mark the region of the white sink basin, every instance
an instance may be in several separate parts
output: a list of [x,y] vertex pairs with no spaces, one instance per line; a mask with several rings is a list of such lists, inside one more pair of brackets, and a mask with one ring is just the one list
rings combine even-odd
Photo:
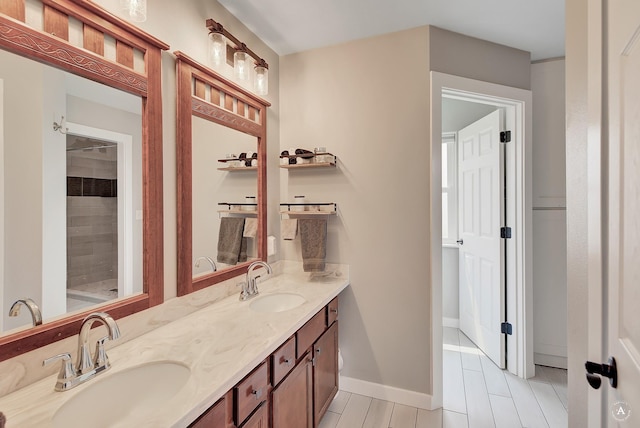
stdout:
[[[116,426],[123,423],[130,417],[134,415],[138,418],[142,415],[149,414],[166,405],[180,390],[186,383],[190,375],[190,369],[180,363],[167,361],[141,365],[112,375],[107,372],[91,380],[87,381],[89,386],[62,405],[54,415],[52,422],[53,428],[64,427],[86,427],[99,428]],[[68,394],[63,392],[59,394]]]
[[275,293],[277,294],[272,294],[261,296],[252,301],[250,305],[251,309],[258,312],[266,312],[273,313],[286,311],[299,306],[307,301],[300,295],[292,293]]

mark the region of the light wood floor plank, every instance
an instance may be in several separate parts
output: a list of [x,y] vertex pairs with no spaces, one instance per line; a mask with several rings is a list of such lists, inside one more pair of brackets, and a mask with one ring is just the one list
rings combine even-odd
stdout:
[[416,425],[416,428],[439,428],[443,427],[443,409],[438,409],[431,411],[430,410],[418,409]]
[[568,417],[566,408],[563,405],[555,391],[552,385],[545,383],[530,381],[529,383],[537,400],[550,427],[551,428],[566,428],[568,424]]
[[362,428],[388,428],[389,426],[395,403],[376,399],[373,399],[370,406]]
[[521,428],[522,425],[514,403],[511,397],[506,397],[498,395],[489,395],[495,422],[496,428]]
[[442,428],[469,428],[467,415],[459,413],[446,410],[443,410],[443,421]]
[[340,418],[340,414],[335,413],[328,411],[327,411],[321,420],[319,426],[318,424],[318,428],[336,428],[339,420]]
[[460,352],[463,369],[471,370],[482,371],[482,368],[479,357],[482,353],[477,346],[466,336],[461,332],[459,333],[460,347]]
[[473,370],[464,370],[464,378],[467,407],[468,420],[470,428],[495,428],[495,425],[490,402],[482,372],[478,372]]
[[459,336],[458,329],[456,328],[447,327],[443,327],[443,344],[446,344],[455,346],[459,346],[460,342],[459,341]]
[[399,404],[394,404],[393,411],[389,425],[389,428],[415,428],[417,419],[417,408]]
[[488,393],[491,394],[507,397],[511,397],[510,391],[506,382],[503,370],[496,366],[484,353],[480,358],[487,388]]
[[509,373],[505,373],[505,377],[523,426],[529,428],[549,428],[545,418],[539,405],[528,382]]
[[329,407],[328,410],[335,413],[342,414],[344,410],[351,395],[350,392],[343,391],[339,391],[336,395]]
[[460,356],[458,352],[444,350],[443,353],[443,408],[449,410],[460,413],[467,413],[467,408],[466,400],[465,398],[463,372]]
[[337,428],[350,428],[361,427],[364,423],[370,406],[373,398],[355,394],[351,394],[347,404],[341,416],[337,425]]

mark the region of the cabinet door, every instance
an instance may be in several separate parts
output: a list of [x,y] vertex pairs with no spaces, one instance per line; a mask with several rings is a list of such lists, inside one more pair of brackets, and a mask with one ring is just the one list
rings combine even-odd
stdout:
[[266,402],[263,402],[258,408],[255,412],[240,428],[268,428],[268,406]]
[[313,424],[312,397],[312,368],[311,359],[307,353],[303,359],[279,385],[279,386],[272,391],[271,399],[272,405],[272,419],[273,423],[272,428],[312,428]]
[[229,425],[226,417],[227,413],[227,399],[231,397],[225,396],[218,401],[189,426],[189,428],[225,428]]
[[317,427],[321,419],[338,391],[338,320],[332,324],[332,325],[317,341],[313,346],[314,360],[313,374],[314,388],[314,426]]

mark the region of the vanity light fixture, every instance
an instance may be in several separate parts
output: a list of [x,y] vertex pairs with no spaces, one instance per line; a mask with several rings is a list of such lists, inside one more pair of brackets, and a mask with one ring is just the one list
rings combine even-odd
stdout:
[[254,92],[258,95],[266,95],[268,92],[268,63],[257,55],[243,43],[235,37],[220,24],[212,19],[206,19],[206,26],[209,31],[209,60],[212,67],[217,68],[221,67],[226,61],[227,43],[229,43],[234,52],[233,59],[234,75],[239,84],[246,85],[253,79]]
[[243,43],[240,48],[236,49],[234,56],[234,75],[239,82],[245,83],[249,81],[251,76],[251,66],[250,62],[251,58],[246,50],[246,45]]
[[211,66],[215,69],[220,69],[226,64],[226,54],[227,50],[226,39],[223,33],[224,30],[222,24],[217,23],[208,29],[210,29],[208,37],[208,47],[209,59]]
[[254,90],[257,95],[264,95],[268,94],[268,65],[262,59],[255,64]]
[[130,20],[136,22],[142,22],[146,21],[147,17],[147,0],[120,0],[120,6],[123,13]]

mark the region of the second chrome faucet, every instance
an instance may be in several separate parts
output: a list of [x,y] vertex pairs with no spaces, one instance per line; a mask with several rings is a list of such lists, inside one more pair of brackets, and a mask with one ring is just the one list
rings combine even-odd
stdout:
[[[55,388],[56,391],[66,391],[94,377],[110,368],[110,364],[104,348],[104,345],[107,340],[114,340],[120,338],[120,331],[115,321],[109,314],[102,312],[95,312],[87,316],[82,322],[78,342],[78,353],[76,365],[73,365],[70,353],[59,354],[43,361],[43,365],[47,365],[58,360],[62,360],[62,366],[60,370]],[[92,359],[90,345],[88,342],[88,337],[92,326],[96,322],[100,322],[107,328],[107,335],[97,340],[95,347],[95,352]]]
[[240,300],[243,301],[248,299],[258,294],[257,281],[260,275],[254,275],[253,272],[255,269],[260,267],[265,268],[268,275],[272,274],[272,270],[271,266],[267,263],[263,261],[258,260],[251,263],[248,268],[245,281],[238,285],[242,285],[242,291],[240,294]]

